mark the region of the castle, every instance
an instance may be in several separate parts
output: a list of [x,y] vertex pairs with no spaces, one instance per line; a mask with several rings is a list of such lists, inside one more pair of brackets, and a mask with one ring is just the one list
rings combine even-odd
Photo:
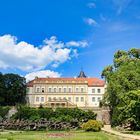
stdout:
[[98,108],[99,106],[99,104],[102,99],[105,92],[105,88],[106,86],[105,81],[101,80],[97,78],[88,78],[85,74],[83,70],[81,70],[80,74],[75,78],[52,78],[48,77],[46,78],[41,78],[37,77],[33,80],[27,83],[27,102],[29,106],[34,107],[38,107],[41,105],[45,107],[62,107],[73,108],[75,107],[87,109]]

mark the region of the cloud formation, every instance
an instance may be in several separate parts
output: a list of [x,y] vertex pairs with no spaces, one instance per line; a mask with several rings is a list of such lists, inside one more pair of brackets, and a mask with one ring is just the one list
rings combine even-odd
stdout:
[[114,5],[117,10],[117,14],[120,15],[125,8],[127,8],[132,1],[133,0],[112,0]]
[[134,26],[124,23],[120,22],[117,22],[110,24],[108,28],[108,31],[113,32],[123,32],[136,29],[137,27],[138,26]]
[[91,2],[86,5],[90,8],[96,8],[96,4],[93,2]]
[[71,42],[67,42],[66,45],[66,46],[71,47],[71,46],[78,47],[83,47],[83,48],[88,46],[88,45],[87,41],[69,41]]
[[97,26],[98,25],[96,21],[92,18],[84,18],[85,23],[86,23],[91,26]]
[[[15,36],[7,35],[3,35],[5,36],[0,36],[0,53],[1,51],[0,58],[0,68],[8,68],[19,69],[25,71],[32,72],[30,71],[35,71],[43,69],[50,64],[51,65],[55,67],[56,67],[68,60],[74,57],[73,48],[69,48],[74,46],[77,47],[82,47],[88,45],[84,42],[86,41],[77,41],[79,42],[74,41],[66,42],[66,43],[57,40],[57,37],[53,36],[48,39],[46,39],[44,40],[42,45],[39,45],[39,47],[37,47],[24,41],[17,42],[17,38]],[[74,43],[72,44],[69,42],[75,42],[75,45]]]
[[43,70],[41,71],[33,72],[25,75],[26,80],[27,82],[32,80],[36,77],[46,78],[47,77],[59,77],[62,75],[60,73],[48,70]]

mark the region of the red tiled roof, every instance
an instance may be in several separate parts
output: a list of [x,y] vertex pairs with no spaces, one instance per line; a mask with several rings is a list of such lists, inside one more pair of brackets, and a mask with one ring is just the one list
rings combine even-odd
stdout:
[[32,87],[34,83],[34,81],[87,81],[89,87],[90,86],[104,86],[105,85],[105,81],[103,80],[101,80],[97,78],[39,78],[35,79],[27,83],[27,87]]

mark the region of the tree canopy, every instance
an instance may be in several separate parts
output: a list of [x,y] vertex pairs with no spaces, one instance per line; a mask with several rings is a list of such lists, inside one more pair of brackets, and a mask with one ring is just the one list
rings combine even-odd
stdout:
[[16,74],[4,74],[4,76],[1,72],[0,75],[0,105],[4,106],[7,105],[17,105],[15,104],[25,103],[26,89],[26,82],[25,78],[22,77]]
[[[135,48],[131,48],[128,52],[121,50],[117,51],[114,55],[114,57],[113,64],[106,67],[104,69],[102,72],[102,77],[104,77],[107,82],[107,90],[105,95],[104,102],[110,106],[111,112],[112,121],[112,125],[117,125],[130,124],[132,127],[132,129],[140,129],[140,123],[137,127],[135,122],[136,122],[140,120],[140,114],[139,116],[136,110],[140,107],[139,106],[140,101],[138,97],[139,97],[140,83],[140,49]],[[135,94],[135,98],[133,98],[134,93]],[[128,112],[131,110],[133,113]],[[133,108],[131,103],[133,102]],[[135,101],[138,103],[134,103]],[[127,99],[128,101],[125,100]],[[129,120],[134,120],[132,121]]]

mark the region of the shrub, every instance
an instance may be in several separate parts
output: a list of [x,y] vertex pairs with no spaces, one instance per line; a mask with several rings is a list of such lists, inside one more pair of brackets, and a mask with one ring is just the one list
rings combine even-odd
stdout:
[[11,107],[6,106],[8,107],[4,107],[0,106],[0,117],[3,118],[6,116],[10,108]]
[[85,131],[92,131],[96,132],[101,130],[101,126],[99,122],[95,120],[89,120],[89,121],[83,124],[82,127]]
[[37,110],[40,117],[41,118],[46,118],[48,121],[50,118],[51,116],[52,118],[53,112],[52,108],[40,108]]
[[57,118],[61,121],[59,122],[71,122],[73,118],[71,116],[67,115],[62,115],[59,117]]
[[54,120],[61,122],[70,122],[74,120],[77,120],[79,122],[86,122],[90,119],[95,120],[96,118],[96,114],[94,112],[90,111],[86,111],[76,108],[57,108],[54,110],[51,108],[42,108],[44,107],[37,108],[33,108],[25,106],[20,105],[16,107],[18,112],[13,116],[12,117],[12,118],[22,120],[20,119],[27,120],[38,120],[43,118],[44,119],[51,120],[49,121]]
[[99,124],[101,128],[104,127],[104,123],[102,121],[98,121]]

